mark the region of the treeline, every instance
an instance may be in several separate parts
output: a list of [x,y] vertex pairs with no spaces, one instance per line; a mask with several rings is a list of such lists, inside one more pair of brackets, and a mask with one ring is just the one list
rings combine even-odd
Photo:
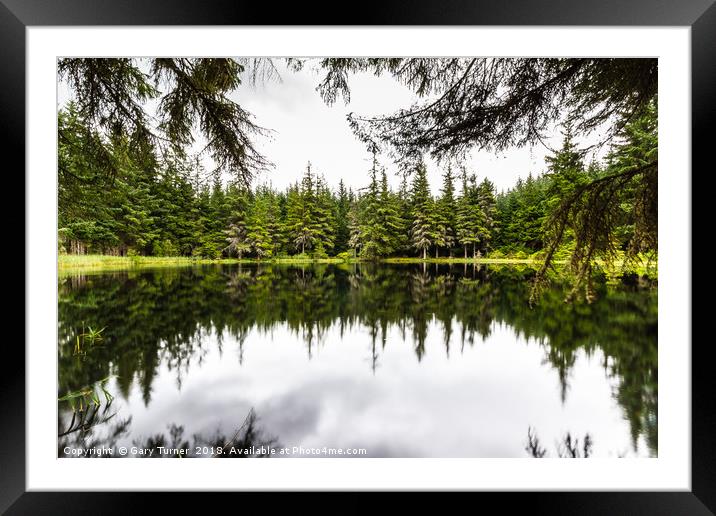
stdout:
[[[547,222],[580,187],[648,158],[656,151],[656,106],[626,126],[621,143],[614,146],[604,163],[585,164],[568,130],[561,149],[547,159],[547,174],[518,181],[515,187],[498,195],[489,179],[479,180],[462,166],[445,166],[441,190],[435,195],[430,191],[425,164],[419,162],[395,192],[389,187],[385,171],[374,156],[366,187],[355,191],[340,184],[335,192],[308,164],[302,179],[282,192],[264,184],[252,188],[222,184],[218,177],[208,181],[199,161],[166,150],[161,157],[137,159],[132,140],[93,132],[72,103],[59,112],[59,252],[134,255],[260,258],[301,255],[316,258],[332,256],[375,258],[392,256],[477,257],[487,254],[524,257],[541,251],[549,238]],[[609,216],[613,224],[609,234],[623,250],[634,240],[633,210],[634,192],[628,185],[619,193],[623,200]],[[570,246],[570,229],[566,227],[562,239],[567,252]]]

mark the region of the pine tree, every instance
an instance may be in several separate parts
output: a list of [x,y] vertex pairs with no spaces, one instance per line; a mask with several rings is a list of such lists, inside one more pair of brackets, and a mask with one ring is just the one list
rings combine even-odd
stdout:
[[354,257],[359,256],[363,243],[363,235],[361,231],[361,224],[360,207],[361,199],[359,196],[351,203],[348,214],[349,239],[348,244],[354,253]]
[[336,223],[334,248],[335,254],[347,251],[349,247],[350,232],[349,227],[349,218],[350,202],[349,193],[344,184],[343,179],[339,181],[336,215]]
[[122,184],[119,194],[114,200],[113,211],[118,214],[115,230],[118,237],[124,244],[121,254],[151,254],[152,242],[158,238],[156,221],[151,214],[156,207],[155,198],[152,194],[152,184],[155,179],[152,170],[141,170],[132,158],[129,142],[124,138],[118,138],[111,142],[112,153],[117,161],[120,176],[117,180]]
[[316,177],[316,184],[315,201],[313,208],[312,222],[311,227],[315,244],[314,257],[326,257],[329,252],[333,252],[334,244],[334,238],[336,221],[335,204],[333,196],[330,190],[325,183],[324,177]]
[[466,171],[463,167],[462,174],[462,192],[460,197],[457,202],[457,240],[463,246],[465,260],[468,256],[468,247],[472,246],[473,252],[473,257],[476,257],[476,246],[485,230],[485,217],[478,200],[476,181],[474,175],[468,176]]
[[382,169],[380,184],[377,179],[377,160],[374,156],[370,174],[371,181],[364,199],[363,220],[361,231],[363,242],[362,256],[372,259],[392,254],[398,247],[400,231],[403,229],[396,198],[389,188],[385,169]]
[[305,254],[306,250],[312,248],[316,240],[315,229],[316,196],[315,187],[315,181],[311,171],[311,165],[309,161],[302,182],[290,191],[287,200],[287,220],[286,227],[289,239],[293,245],[301,254]]
[[454,177],[452,172],[452,168],[448,166],[443,177],[443,186],[440,197],[437,203],[437,208],[436,213],[437,217],[436,246],[436,258],[437,258],[438,248],[442,247],[446,248],[452,257],[452,249],[456,240],[456,203],[454,195]]
[[381,234],[381,246],[380,251],[382,256],[386,256],[392,254],[398,249],[400,242],[400,234],[403,228],[403,223],[400,214],[400,208],[398,199],[389,188],[385,169],[383,167],[381,175],[381,186],[379,200],[379,219],[382,231]]
[[411,236],[411,245],[422,253],[422,258],[426,260],[427,254],[427,249],[434,244],[436,240],[435,221],[435,211],[433,198],[430,193],[429,184],[427,178],[427,171],[424,163],[419,163],[416,169],[412,187],[412,221],[410,234]]
[[282,221],[281,198],[273,189],[267,188],[266,193],[267,198],[266,225],[271,245],[271,254],[274,256],[280,253],[283,245],[282,230]]
[[621,141],[612,146],[606,160],[605,168],[601,168],[597,163],[592,163],[587,171],[590,181],[609,175],[620,174],[637,169],[649,168],[640,177],[625,181],[621,188],[618,198],[619,208],[611,210],[614,214],[615,232],[619,246],[626,254],[626,258],[633,258],[639,253],[655,254],[658,248],[658,176],[656,167],[650,168],[658,159],[658,119],[656,102],[650,102],[640,115],[625,125],[621,135]]
[[271,205],[270,193],[266,187],[259,187],[256,192],[247,221],[246,237],[258,259],[269,258],[273,255],[274,244],[271,232],[269,228],[270,220],[270,203]]
[[289,188],[286,198],[286,214],[284,226],[284,230],[287,242],[292,250],[299,250],[303,254],[305,251],[306,244],[309,240],[308,230],[305,224],[306,215],[305,217],[304,201],[299,184],[294,184]]
[[486,178],[477,186],[476,201],[482,213],[483,220],[480,238],[481,247],[486,254],[490,248],[491,241],[496,227],[496,219],[497,213],[496,202],[493,183]]
[[397,197],[397,202],[400,227],[397,237],[397,250],[401,253],[406,253],[410,252],[411,245],[410,238],[410,233],[412,218],[411,193],[408,178],[408,173],[403,173]]
[[225,249],[230,254],[236,254],[240,260],[243,256],[243,255],[251,251],[252,246],[243,220],[239,220],[229,225],[229,227],[225,232],[228,244]]
[[361,252],[361,256],[370,259],[374,259],[381,255],[381,244],[383,228],[381,227],[379,189],[377,177],[377,159],[374,152],[370,176],[370,182],[366,192],[362,199],[362,205],[360,221],[360,230],[362,245]]
[[588,179],[584,170],[583,153],[579,151],[574,142],[571,127],[567,126],[563,133],[562,147],[552,155],[545,158],[548,171],[547,176],[550,180],[547,193],[548,197],[547,206],[549,211],[554,210],[561,201],[578,187],[586,183]]
[[211,258],[220,258],[222,253],[227,251],[226,242],[226,231],[231,223],[235,223],[245,228],[246,222],[246,197],[251,193],[247,190],[237,191],[225,191],[218,176],[215,176],[211,188],[204,185],[198,199],[198,204],[200,215],[196,228],[197,245],[192,252],[196,255]]
[[[546,227],[549,223],[549,214],[556,211],[563,200],[572,194],[579,187],[589,182],[589,178],[584,169],[583,154],[577,147],[573,140],[572,128],[568,125],[564,130],[563,134],[562,147],[552,155],[545,158],[547,169],[546,178],[548,182],[541,193],[542,206],[538,209],[537,204],[538,200],[532,184],[529,180],[525,184],[525,194],[520,199],[522,203],[522,211],[533,214],[524,226],[524,230],[519,237],[528,245],[542,249],[544,244]],[[567,228],[562,242],[568,246],[573,240],[573,232]]]

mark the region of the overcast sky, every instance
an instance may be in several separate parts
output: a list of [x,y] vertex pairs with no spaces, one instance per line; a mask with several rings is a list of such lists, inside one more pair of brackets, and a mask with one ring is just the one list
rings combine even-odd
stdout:
[[[257,149],[275,164],[275,169],[257,176],[257,183],[269,183],[281,189],[301,178],[307,163],[311,161],[313,170],[324,176],[329,185],[336,187],[341,177],[346,185],[356,189],[366,186],[371,159],[363,144],[357,140],[347,124],[346,115],[351,112],[361,115],[384,115],[409,106],[417,100],[410,90],[386,75],[378,78],[367,72],[350,77],[351,102],[347,105],[341,100],[328,107],[315,89],[321,78],[308,63],[299,73],[288,70],[282,60],[275,60],[282,80],[270,80],[254,85],[246,80],[230,97],[255,116],[255,123],[273,131],[269,138],[257,137]],[[541,144],[532,147],[512,148],[500,154],[481,151],[474,151],[466,164],[468,171],[476,173],[479,181],[487,176],[495,185],[498,192],[512,187],[519,177],[525,178],[531,172],[537,176],[545,170],[544,157],[551,152]],[[440,190],[443,168],[427,159],[429,180],[434,194]],[[387,168],[390,184],[396,188],[399,183],[396,167],[387,156],[378,159]],[[559,148],[562,136],[558,128],[554,128],[544,143],[553,148]],[[65,85],[60,85],[58,99],[62,105],[71,95]],[[204,141],[197,132],[197,149],[203,147]],[[207,169],[213,168],[208,156],[204,161]],[[584,145],[592,143],[584,140]]]

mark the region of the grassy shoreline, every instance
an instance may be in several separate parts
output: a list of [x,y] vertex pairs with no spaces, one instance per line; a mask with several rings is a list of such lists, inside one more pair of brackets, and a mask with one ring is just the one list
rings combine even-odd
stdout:
[[[212,259],[185,257],[113,256],[107,255],[73,255],[61,254],[58,258],[58,271],[63,274],[78,272],[93,272],[131,270],[166,267],[183,267],[207,264],[236,264],[240,263],[253,264],[318,264],[359,263],[365,261],[360,259],[291,257],[281,257],[264,260],[248,259]],[[531,265],[536,266],[542,264],[541,260],[533,258],[517,258],[501,257],[497,258],[483,257],[479,258],[445,257],[423,259],[418,257],[396,257],[381,259],[380,263],[397,264],[417,264],[422,263],[441,264]],[[565,264],[566,260],[557,260],[555,264]],[[620,263],[615,263],[615,269],[619,267]]]
[[[58,266],[59,270],[73,269],[116,268],[131,268],[142,267],[195,265],[202,264],[272,263],[295,263],[299,264],[326,263],[357,263],[366,261],[361,259],[323,258],[285,257],[261,260],[253,259],[212,259],[185,257],[118,256],[104,255],[73,255],[61,254],[58,258]],[[445,257],[424,259],[416,257],[397,257],[378,260],[383,263],[481,263],[485,264],[496,263],[530,264],[541,263],[539,260],[527,258],[471,258]]]
[[[118,256],[102,255],[69,255],[63,254],[58,256],[58,271],[62,273],[144,269],[145,268],[174,267],[192,266],[206,264],[236,264],[240,263],[253,264],[325,264],[360,263],[366,261],[359,259],[323,258],[289,257],[275,258],[265,260],[247,259],[214,259],[179,257]],[[453,264],[475,263],[480,264],[521,264],[528,265],[540,264],[538,260],[531,259],[489,258],[427,258],[400,257],[379,260],[383,263],[402,264],[424,263]]]
[[297,259],[291,258],[278,258],[269,260],[241,259],[232,258],[228,259],[213,259],[186,257],[121,256],[101,255],[75,255],[59,254],[58,259],[58,270],[61,272],[65,271],[122,270],[144,268],[192,266],[204,264],[272,263],[341,263],[345,261],[339,258],[311,259],[301,258]]
[[528,258],[511,258],[507,257],[493,258],[466,258],[454,257],[426,258],[399,257],[395,258],[387,258],[380,260],[380,262],[387,263],[434,263],[457,264],[471,263],[486,264],[542,264],[540,260]]

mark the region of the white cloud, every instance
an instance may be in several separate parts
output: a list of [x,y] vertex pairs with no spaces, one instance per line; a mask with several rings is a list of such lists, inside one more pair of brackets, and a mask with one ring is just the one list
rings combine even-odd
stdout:
[[[275,187],[282,188],[299,179],[309,160],[317,172],[323,174],[330,185],[337,186],[341,177],[347,186],[358,188],[366,186],[371,159],[363,144],[356,139],[349,127],[345,117],[352,112],[366,116],[387,114],[409,106],[418,99],[411,91],[388,76],[377,77],[370,73],[361,73],[350,77],[351,100],[347,106],[340,100],[331,106],[326,106],[315,89],[321,79],[307,67],[297,73],[287,70],[283,64],[278,64],[283,82],[270,82],[259,86],[242,85],[235,94],[235,99],[256,116],[257,123],[277,131],[271,141],[260,141],[258,147],[277,165],[275,169],[260,176],[259,181],[271,182]],[[551,152],[541,144],[532,147],[512,148],[500,154],[484,151],[473,151],[466,164],[479,178],[490,178],[498,191],[512,187],[519,177],[526,178],[528,174],[539,175],[545,170],[544,159]],[[429,180],[434,194],[440,190],[443,168],[428,159]],[[391,185],[395,187],[399,184],[396,166],[386,157],[381,161],[388,171]],[[559,148],[562,134],[555,128],[545,143],[552,148]],[[583,145],[594,143],[592,138]]]
[[[370,73],[360,73],[350,77],[351,102],[346,106],[341,99],[332,106],[326,106],[315,89],[321,78],[309,65],[299,72],[289,71],[282,60],[275,60],[282,79],[254,85],[246,80],[230,97],[255,116],[255,124],[273,131],[269,137],[257,137],[256,146],[276,167],[270,171],[261,174],[256,178],[257,183],[269,182],[275,187],[281,189],[300,179],[309,160],[317,173],[323,174],[329,185],[336,188],[341,178],[347,186],[357,189],[366,186],[371,158],[364,145],[356,139],[348,125],[346,117],[351,112],[365,116],[387,114],[409,106],[418,99],[409,89],[386,75],[377,77]],[[551,153],[543,144],[531,147],[511,148],[499,154],[485,151],[473,151],[465,164],[469,170],[477,174],[479,180],[487,177],[495,184],[497,191],[505,190],[513,186],[519,177],[525,178],[531,173],[536,176],[544,172],[544,158]],[[429,179],[433,193],[437,194],[441,188],[443,168],[427,159]],[[385,156],[380,162],[387,168],[390,185],[397,188],[400,179],[397,175],[397,167]],[[558,148],[561,143],[561,132],[555,127],[545,142],[550,148]],[[61,106],[70,96],[66,85],[60,85],[58,99]],[[194,150],[198,151],[205,146],[205,140],[197,130]],[[579,143],[589,146],[598,140],[598,134]],[[208,171],[214,167],[209,156],[204,156],[204,164]]]

